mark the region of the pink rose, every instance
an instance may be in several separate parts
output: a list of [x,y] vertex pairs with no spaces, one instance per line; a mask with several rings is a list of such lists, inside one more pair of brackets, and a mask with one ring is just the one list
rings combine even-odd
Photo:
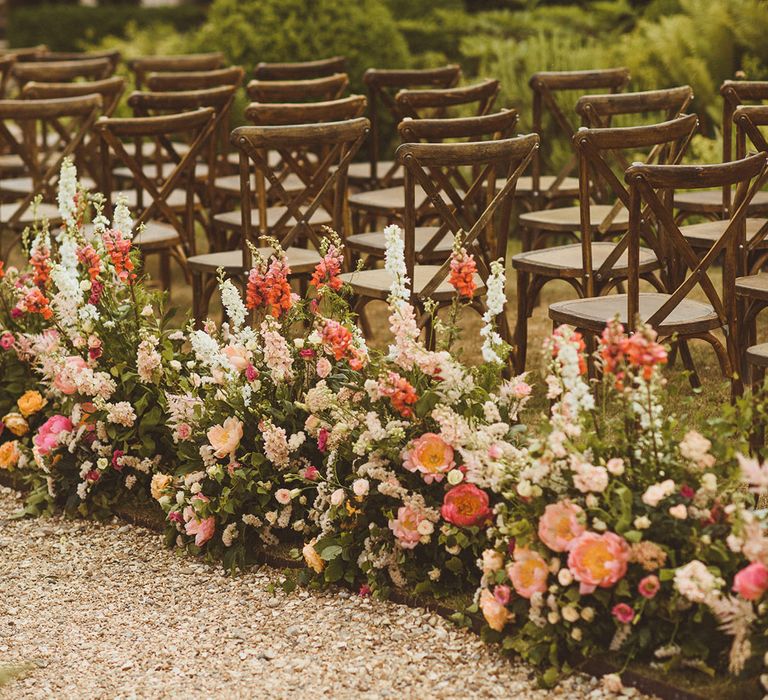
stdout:
[[489,499],[487,493],[470,483],[463,483],[446,492],[441,510],[442,517],[449,523],[462,527],[467,527],[484,523],[491,517],[491,511],[489,507]]
[[319,470],[315,466],[309,465],[311,466],[306,467],[301,474],[303,478],[310,481],[316,481],[319,477]]
[[74,378],[80,370],[88,367],[86,362],[81,356],[71,356],[65,359],[63,368],[56,375],[53,381],[55,388],[59,390],[62,394],[68,395],[75,394],[77,387]]
[[747,600],[754,601],[759,600],[768,589],[768,569],[761,562],[754,562],[749,565],[737,573],[734,578],[733,590],[743,598]]
[[506,606],[509,602],[511,597],[511,590],[509,586],[505,585],[497,585],[493,591],[494,596],[499,603]]
[[515,561],[507,566],[507,573],[517,594],[524,598],[529,599],[537,592],[544,593],[547,589],[547,581],[549,573],[547,563],[541,555],[534,551],[518,547],[515,551]]
[[332,365],[328,359],[322,356],[317,362],[316,367],[316,372],[320,378],[326,378],[330,373],[332,369]]
[[597,587],[608,588],[616,584],[626,573],[629,556],[629,546],[623,538],[613,533],[609,532],[600,535],[593,532],[585,532],[572,542],[569,549],[568,566],[576,580],[580,582],[580,591],[582,595],[592,593]]
[[573,541],[585,531],[585,516],[582,508],[568,500],[564,500],[560,502],[547,505],[538,525],[538,534],[541,541],[550,549],[556,552],[566,552]]
[[612,609],[612,615],[620,622],[624,624],[630,623],[634,617],[635,613],[632,607],[625,603],[618,603]]
[[420,523],[427,518],[414,508],[407,506],[401,506],[398,510],[396,519],[389,521],[388,525],[397,539],[400,546],[405,549],[413,549],[419,543],[421,536],[418,529]]
[[0,347],[5,350],[12,348],[15,342],[15,338],[11,332],[4,332],[0,338]]
[[253,365],[249,363],[245,370],[246,379],[250,382],[255,381],[259,377],[259,373],[257,369]]
[[444,478],[444,474],[452,469],[455,465],[453,448],[438,435],[429,431],[411,442],[404,454],[404,461],[403,466],[410,471],[421,473],[425,482],[429,484],[435,481],[440,481]]
[[224,355],[226,356],[232,368],[238,371],[245,371],[250,364],[250,354],[244,347],[237,345],[228,345],[223,350]]
[[186,535],[195,535],[195,545],[199,547],[203,545],[213,537],[215,530],[215,516],[210,516],[202,520],[194,516],[186,523],[185,529]]
[[655,575],[650,575],[643,578],[638,585],[638,592],[644,597],[648,599],[654,598],[660,589],[660,583],[659,578]]
[[51,417],[44,423],[40,427],[33,440],[38,452],[42,455],[46,455],[59,445],[59,435],[64,431],[68,432],[73,429],[73,425],[70,419],[62,415],[58,414]]
[[228,417],[222,424],[214,426],[207,431],[207,437],[214,450],[214,455],[218,458],[222,458],[228,456],[233,457],[243,435],[243,422],[234,417]]
[[318,433],[317,440],[318,449],[322,452],[325,452],[326,447],[329,434],[327,428],[321,428]]

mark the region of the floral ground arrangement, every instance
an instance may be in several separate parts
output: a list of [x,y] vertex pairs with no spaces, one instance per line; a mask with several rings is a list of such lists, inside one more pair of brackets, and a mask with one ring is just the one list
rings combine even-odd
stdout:
[[724,412],[707,437],[678,425],[670,409],[662,371],[668,353],[648,328],[629,334],[617,323],[610,323],[591,358],[579,333],[562,326],[548,339],[545,384],[550,410],[544,429],[529,430],[520,419],[533,390],[525,376],[506,377],[508,349],[494,327],[505,301],[504,268],[494,263],[487,283],[488,308],[479,337],[483,364],[469,364],[449,352],[458,334],[456,319],[474,293],[475,261],[456,243],[449,277],[457,293],[446,317],[434,323],[434,337],[423,340],[405,277],[402,231],[388,227],[389,317],[393,340],[386,353],[368,348],[357,328],[342,281],[343,243],[329,230],[305,298],[293,293],[288,265],[277,245],[270,259],[257,256],[242,290],[221,275],[219,286],[227,321],[179,328],[160,294],[149,290],[140,275],[130,212],[119,202],[110,222],[99,199],[79,187],[72,163],[63,164],[59,201],[64,227],[53,232],[45,221],[24,233],[25,268],[0,267],[0,466],[28,483],[27,515],[60,510],[106,518],[122,505],[158,504],[167,522],[167,545],[222,562],[234,575],[261,552],[280,548],[307,562],[298,582],[311,587],[340,582],[367,596],[387,597],[393,590],[467,601],[454,620],[482,626],[481,635],[538,667],[542,684],[551,685],[585,658],[610,653],[615,658],[644,660],[663,673],[689,668],[707,678],[730,674],[768,682],[768,538],[765,512],[755,508],[757,497],[768,495],[768,467],[747,455],[747,427],[764,408],[751,398]]

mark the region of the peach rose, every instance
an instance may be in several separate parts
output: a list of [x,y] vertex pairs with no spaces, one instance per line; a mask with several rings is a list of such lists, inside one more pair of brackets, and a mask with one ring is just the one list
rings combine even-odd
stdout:
[[18,437],[25,435],[29,430],[29,425],[25,418],[20,413],[12,412],[2,418],[3,425],[13,434]]
[[18,399],[17,404],[21,415],[26,418],[40,411],[47,403],[46,399],[36,390],[28,390]]
[[425,482],[429,484],[435,481],[440,481],[444,478],[444,474],[452,469],[455,465],[453,448],[435,433],[427,432],[411,442],[404,454],[404,467],[410,471],[422,473]]
[[163,496],[165,491],[171,487],[173,482],[173,475],[157,473],[153,475],[150,486],[151,494],[154,499],[158,500]]
[[59,390],[62,394],[69,395],[74,394],[77,390],[77,386],[74,381],[73,377],[78,371],[88,366],[86,362],[81,356],[71,356],[65,359],[63,368],[56,375],[53,381],[55,388]]
[[20,457],[20,451],[18,445],[18,441],[14,440],[3,443],[0,447],[0,468],[5,469],[12,469],[17,465]]
[[507,623],[514,618],[513,614],[502,604],[498,601],[491,591],[487,589],[483,589],[480,596],[479,604],[484,617],[489,626],[492,629],[498,632],[502,631]]
[[580,591],[582,595],[592,593],[597,587],[608,588],[616,584],[626,573],[630,552],[629,546],[623,538],[611,532],[600,534],[592,532],[583,532],[571,545],[569,550],[568,565],[576,580],[580,582]]
[[228,359],[231,366],[238,371],[243,371],[250,365],[250,353],[244,347],[237,345],[228,345],[222,350]]
[[567,500],[547,505],[538,525],[538,534],[540,539],[547,547],[556,552],[566,552],[573,541],[581,535],[585,530],[584,522],[585,518],[583,508]]
[[549,571],[547,564],[543,557],[534,551],[522,548],[517,548],[514,555],[515,561],[507,566],[507,573],[516,592],[523,598],[530,599],[535,592],[544,593],[547,589],[547,582]]
[[419,528],[420,523],[427,518],[414,508],[407,506],[401,506],[398,510],[396,519],[389,521],[388,525],[397,539],[400,546],[405,549],[413,549],[419,542],[421,538],[421,534]]
[[757,601],[763,596],[768,588],[768,569],[761,562],[754,562],[737,573],[734,578],[733,590],[743,598],[752,601]]
[[314,547],[315,541],[305,544],[302,551],[306,564],[318,574],[322,573],[325,567],[325,562]]
[[229,417],[220,425],[216,425],[210,428],[207,432],[207,437],[211,445],[214,449],[214,453],[217,458],[222,458],[228,456],[233,457],[243,435],[243,422],[234,417]]

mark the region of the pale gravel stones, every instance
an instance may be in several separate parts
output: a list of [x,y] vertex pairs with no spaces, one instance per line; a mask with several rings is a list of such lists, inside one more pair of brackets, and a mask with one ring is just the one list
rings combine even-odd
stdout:
[[232,579],[213,568],[163,548],[156,534],[119,522],[104,524],[61,519],[8,521],[21,502],[7,489],[0,491],[0,664],[33,663],[30,674],[0,689],[0,698],[89,698],[317,698],[507,698],[543,700],[554,695],[569,699],[606,697],[596,680],[577,676],[553,691],[538,690],[531,669],[507,659],[474,636],[427,612],[364,599],[344,591],[282,593],[280,572],[266,567]]

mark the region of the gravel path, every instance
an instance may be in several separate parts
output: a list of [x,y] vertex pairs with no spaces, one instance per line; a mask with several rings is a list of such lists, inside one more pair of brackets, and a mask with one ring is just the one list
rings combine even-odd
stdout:
[[569,699],[607,697],[593,678],[577,677],[551,692],[538,690],[528,667],[510,662],[474,636],[429,613],[358,597],[343,591],[282,593],[280,572],[266,567],[232,579],[215,569],[164,549],[155,533],[120,523],[105,524],[59,519],[9,521],[20,502],[12,491],[0,489],[0,665],[27,663],[32,667],[26,676],[0,688],[0,698],[233,698],[547,698],[554,694]]

